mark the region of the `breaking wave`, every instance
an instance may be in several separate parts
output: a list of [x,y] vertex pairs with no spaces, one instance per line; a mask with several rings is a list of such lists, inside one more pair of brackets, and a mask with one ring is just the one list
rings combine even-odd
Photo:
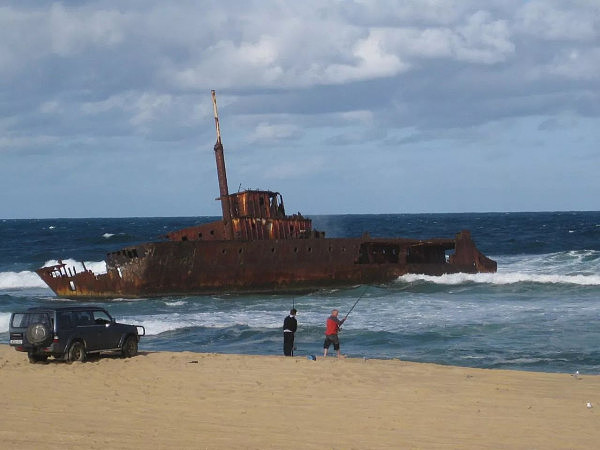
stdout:
[[249,315],[247,311],[241,311],[237,313],[219,311],[203,312],[197,312],[188,314],[182,313],[175,313],[155,315],[149,315],[141,317],[137,316],[125,317],[121,319],[125,322],[134,323],[145,326],[147,335],[157,335],[166,332],[180,329],[197,327],[212,328],[226,328],[234,326],[244,326],[254,328],[280,329],[281,311],[277,311],[257,313],[253,315]]
[[[93,262],[86,261],[85,263],[71,259],[66,259],[61,261],[68,267],[74,268],[78,272],[84,271],[83,263],[85,264],[85,268],[93,271],[96,275],[103,274],[107,272],[106,264],[105,261]],[[58,260],[48,260],[44,265],[44,267],[52,266],[58,264]]]
[[398,282],[410,282],[421,281],[443,285],[458,285],[468,283],[499,285],[506,285],[519,283],[564,284],[586,286],[600,286],[600,251],[594,250],[570,250],[568,251],[534,255],[516,255],[492,257],[498,264],[498,273],[485,273],[469,274],[461,273],[438,276],[431,276],[419,274],[409,274],[399,277]]
[[0,290],[34,288],[45,287],[47,286],[35,272],[27,271],[22,271],[20,272],[0,272]]
[[[47,286],[35,272],[31,271],[22,271],[18,272],[10,271],[6,272],[0,272],[0,290],[2,290],[36,288],[47,288]],[[106,265],[104,261],[99,262],[85,262],[85,265],[88,270],[92,270],[96,274],[106,273]],[[62,261],[69,267],[75,267],[78,272],[83,271],[83,263],[68,259]],[[43,265],[46,267],[58,264],[58,260],[49,260]]]
[[399,277],[397,281],[409,283],[417,281],[425,281],[431,283],[445,285],[459,285],[467,283],[475,283],[499,285],[504,285],[520,283],[563,284],[570,284],[586,286],[600,286],[600,275],[580,275],[538,274],[522,273],[516,272],[513,273],[473,274],[466,274],[462,273],[454,274],[448,274],[440,276],[431,276],[419,274],[409,274]]

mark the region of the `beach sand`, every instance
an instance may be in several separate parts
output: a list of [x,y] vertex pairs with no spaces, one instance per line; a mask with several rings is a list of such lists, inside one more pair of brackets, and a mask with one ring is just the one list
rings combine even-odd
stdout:
[[511,449],[600,448],[600,376],[474,369],[390,360],[319,358],[315,361],[300,357],[205,354],[186,352],[147,352],[130,359],[104,357],[87,362],[70,364],[52,361],[47,364],[29,364],[26,355],[0,344],[0,447],[10,449],[65,449],[216,448],[291,449],[459,448],[464,449],[501,448]]

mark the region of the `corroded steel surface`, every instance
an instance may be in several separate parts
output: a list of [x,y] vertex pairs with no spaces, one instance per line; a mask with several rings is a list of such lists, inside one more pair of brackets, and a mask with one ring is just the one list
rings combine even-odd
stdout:
[[496,262],[479,252],[466,229],[450,239],[438,238],[423,240],[398,238],[372,239],[366,234],[359,238],[325,238],[325,233],[313,229],[311,220],[299,214],[286,215],[283,200],[278,192],[251,189],[229,195],[215,97],[213,93],[217,142],[215,148],[222,214],[222,220],[170,232],[164,241],[144,243],[107,254],[106,273],[94,273],[88,269],[78,272],[62,263],[38,269],[37,273],[59,297],[78,298],[148,297],[152,296],[193,294],[308,291],[321,288],[373,283],[387,283],[408,272],[435,275],[460,272],[496,272]]
[[[69,273],[61,266],[40,268],[37,272],[60,297],[131,297],[188,294],[309,291],[320,288],[360,284],[389,282],[406,273],[422,273],[432,275],[460,272],[471,273],[496,271],[496,264],[480,253],[470,239],[468,232],[462,232],[454,239],[432,239],[427,241],[403,239],[369,239],[365,238],[333,239],[316,238],[302,239],[239,241],[169,241],[144,244],[107,256],[107,274],[94,275],[89,271]],[[451,263],[446,256],[446,250],[456,250],[450,257]]]

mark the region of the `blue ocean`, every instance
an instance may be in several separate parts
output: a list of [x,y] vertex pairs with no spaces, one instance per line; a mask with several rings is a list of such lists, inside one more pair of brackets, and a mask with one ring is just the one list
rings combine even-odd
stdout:
[[[339,308],[342,318],[358,300],[340,334],[342,352],[350,357],[396,359],[483,368],[496,368],[553,372],[600,374],[600,212],[551,212],[546,213],[494,213],[351,215],[312,216],[314,227],[330,237],[360,236],[365,230],[375,237],[395,236],[421,238],[451,236],[463,229],[470,229],[479,250],[499,263],[496,274],[459,274],[436,277],[416,275],[403,276],[389,284],[320,291],[304,295],[233,295],[170,297],[131,300],[117,299],[100,302],[120,321],[144,325],[148,333],[140,342],[140,350],[153,351],[161,350],[276,355],[282,354],[282,322],[291,307],[299,311],[295,356],[321,355],[325,321],[332,308]],[[106,253],[134,243],[158,239],[168,231],[217,219],[213,217],[155,218],[0,220],[0,341],[8,343],[8,322],[11,311],[37,305],[60,304],[74,301],[56,298],[35,273],[34,269],[61,259],[70,263],[83,261],[89,269],[101,264]]]

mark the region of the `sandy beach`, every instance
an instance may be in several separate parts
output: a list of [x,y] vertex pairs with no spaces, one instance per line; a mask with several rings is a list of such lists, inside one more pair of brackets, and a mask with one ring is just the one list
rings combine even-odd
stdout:
[[28,364],[26,355],[0,344],[1,410],[0,439],[1,447],[15,449],[94,448],[136,449],[143,448],[305,448],[326,449],[419,448],[486,448],[591,449],[600,446],[600,376],[471,369],[389,360],[320,358],[264,356],[160,352],[144,353],[130,359],[104,357],[83,363]]

